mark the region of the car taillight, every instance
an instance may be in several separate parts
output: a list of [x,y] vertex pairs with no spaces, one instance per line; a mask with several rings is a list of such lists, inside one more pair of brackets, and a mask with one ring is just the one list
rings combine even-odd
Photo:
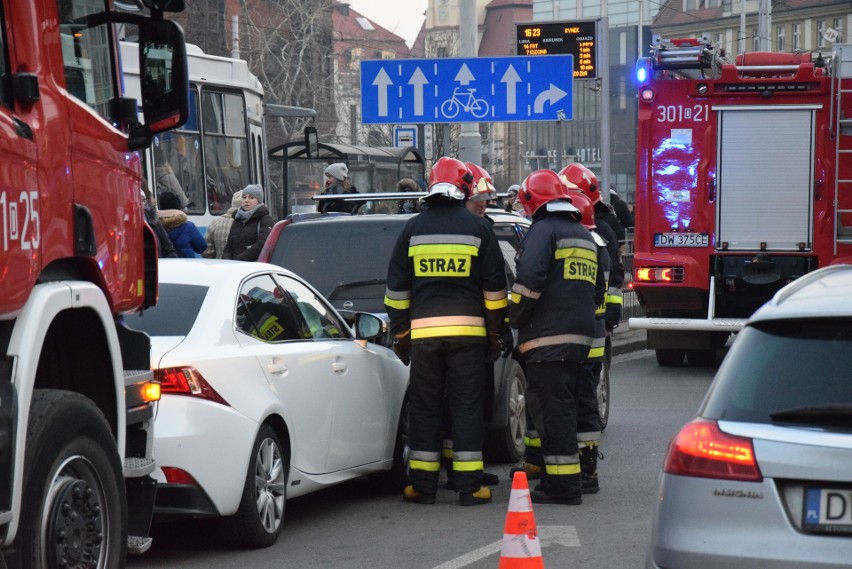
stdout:
[[635,269],[634,281],[642,282],[684,282],[684,267],[639,267]]
[[161,469],[165,477],[168,484],[197,485],[196,481],[189,473],[182,469],[174,467],[169,467],[163,466]]
[[663,469],[665,473],[687,476],[758,482],[763,479],[755,458],[753,445],[751,439],[727,434],[721,431],[715,421],[696,419],[682,428],[669,445]]
[[223,399],[194,367],[175,367],[155,370],[155,378],[161,382],[161,393],[168,394],[186,395],[200,398],[227,406],[230,404]]

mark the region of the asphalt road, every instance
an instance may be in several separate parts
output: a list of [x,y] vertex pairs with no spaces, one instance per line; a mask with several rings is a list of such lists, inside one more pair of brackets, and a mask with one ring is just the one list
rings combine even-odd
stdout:
[[[127,566],[140,569],[169,567],[223,569],[307,568],[350,569],[404,568],[417,569],[481,569],[498,567],[511,483],[508,476],[511,465],[489,465],[487,469],[502,476],[492,504],[467,508],[459,507],[456,493],[442,491],[435,506],[406,505],[398,495],[379,492],[366,481],[355,481],[289,502],[284,531],[276,546],[261,551],[236,551],[228,549],[217,534],[214,523],[196,521],[155,525],[153,549],[141,557],[130,558]],[[609,425],[602,438],[603,459],[599,464],[602,492],[585,498],[581,506],[535,505],[534,512],[545,566],[567,568],[634,569],[643,565],[656,493],[657,477],[669,439],[695,414],[715,371],[707,368],[658,368],[652,351],[639,351],[615,357],[612,372],[612,406]]]

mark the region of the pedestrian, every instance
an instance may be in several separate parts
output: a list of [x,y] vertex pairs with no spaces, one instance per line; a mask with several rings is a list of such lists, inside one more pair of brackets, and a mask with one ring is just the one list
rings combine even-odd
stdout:
[[158,216],[169,236],[179,256],[186,258],[192,258],[206,250],[207,245],[205,240],[193,222],[188,220],[187,214],[180,209],[180,198],[172,192],[165,192],[159,195],[159,209]]
[[509,187],[507,191],[507,195],[504,201],[504,208],[507,213],[517,212],[517,209],[522,205],[516,201],[520,185],[514,184]]
[[504,350],[511,349],[511,334],[505,323],[507,304],[505,268],[501,250],[488,221],[467,212],[462,204],[470,194],[473,177],[462,161],[442,156],[431,169],[425,210],[408,220],[398,239],[389,264],[385,302],[395,339],[394,350],[404,362],[410,363],[409,424],[410,453],[408,466],[411,484],[403,490],[403,499],[410,503],[435,504],[441,460],[444,405],[449,404],[453,439],[453,479],[462,507],[491,502],[491,490],[482,484],[483,464],[482,449],[485,427],[483,416],[486,375],[483,362],[496,360]]
[[471,195],[465,202],[466,208],[472,213],[480,217],[484,217],[489,201],[497,199],[497,193],[490,175],[484,168],[471,162],[464,163],[473,175],[474,179],[471,191]]
[[179,205],[178,209],[184,210],[189,204],[189,200],[176,175],[169,161],[162,143],[155,145],[155,174],[157,194],[158,196],[166,192],[174,193],[179,199]]
[[589,230],[597,245],[598,259],[598,271],[603,274],[603,289],[596,291],[596,298],[604,298],[603,302],[597,305],[595,311],[595,335],[587,358],[582,364],[577,399],[577,438],[581,471],[582,494],[597,494],[600,489],[597,471],[597,459],[603,456],[600,450],[601,420],[597,392],[606,353],[606,298],[603,294],[610,277],[610,254],[607,249],[607,242],[597,231],[593,205],[589,198],[568,181],[572,204],[580,210],[582,225]]
[[610,189],[610,202],[616,215],[623,228],[626,230],[633,227],[633,219],[632,214],[628,205],[620,196],[617,191],[615,184],[611,184]]
[[521,243],[517,258],[517,275],[512,289],[511,326],[518,329],[518,350],[525,362],[529,396],[534,427],[540,441],[539,454],[529,447],[524,461],[543,469],[542,482],[531,494],[532,502],[575,505],[582,503],[582,485],[577,438],[577,401],[582,362],[586,359],[594,338],[595,307],[603,301],[604,292],[603,275],[598,271],[597,246],[590,232],[579,223],[579,209],[570,203],[567,187],[556,173],[550,170],[537,170],[524,179],[518,198],[533,223]]
[[228,239],[230,233],[230,229],[233,224],[236,211],[242,206],[243,201],[242,192],[235,192],[232,197],[231,206],[224,214],[210,223],[205,234],[205,239],[207,243],[207,248],[202,255],[204,258],[223,258],[224,252]]
[[[401,178],[397,184],[397,192],[421,192],[422,190],[418,183],[413,178]],[[404,214],[419,213],[419,199],[414,198],[399,202],[399,205],[397,213]]]
[[[358,194],[357,190],[351,182],[347,165],[344,163],[332,163],[324,171],[325,179],[325,187],[321,195],[329,195]],[[336,212],[355,213],[363,202],[355,201],[335,200],[324,200],[319,202],[318,211],[321,213]]]
[[234,214],[234,221],[230,229],[222,258],[246,261],[256,261],[270,233],[274,223],[268,209],[263,203],[263,188],[258,184],[249,184],[241,191],[242,205]]
[[159,258],[175,258],[179,256],[168,234],[158,216],[154,200],[147,183],[143,178],[141,186],[143,205],[143,209],[145,220],[154,232],[157,239]]

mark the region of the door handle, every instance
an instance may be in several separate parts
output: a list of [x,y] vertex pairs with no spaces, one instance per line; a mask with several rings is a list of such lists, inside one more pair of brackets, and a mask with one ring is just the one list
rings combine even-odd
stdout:
[[332,363],[332,369],[334,372],[341,373],[347,371],[348,367],[346,363],[340,361],[336,361]]
[[287,373],[288,369],[285,365],[281,364],[269,363],[267,367],[268,372],[274,374],[279,375],[283,375]]

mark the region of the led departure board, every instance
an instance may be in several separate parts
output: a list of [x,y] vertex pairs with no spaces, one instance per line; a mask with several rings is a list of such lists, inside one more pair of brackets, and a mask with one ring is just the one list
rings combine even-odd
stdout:
[[596,21],[582,21],[580,22],[547,22],[516,24],[517,48],[517,55],[528,56],[539,55],[570,54],[574,56],[574,68],[573,75],[575,79],[596,78]]

